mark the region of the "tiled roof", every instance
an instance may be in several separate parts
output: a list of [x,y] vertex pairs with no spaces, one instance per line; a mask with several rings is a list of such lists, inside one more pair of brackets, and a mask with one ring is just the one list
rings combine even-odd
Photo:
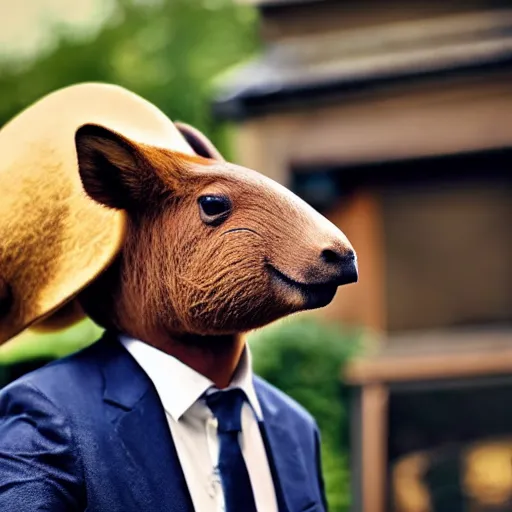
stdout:
[[263,55],[225,75],[219,81],[218,95],[214,103],[214,110],[219,117],[228,118],[250,117],[285,105],[339,95],[351,90],[378,86],[385,83],[441,75],[459,74],[512,65],[512,10],[461,16],[442,20],[400,23],[383,27],[286,40],[270,45]]

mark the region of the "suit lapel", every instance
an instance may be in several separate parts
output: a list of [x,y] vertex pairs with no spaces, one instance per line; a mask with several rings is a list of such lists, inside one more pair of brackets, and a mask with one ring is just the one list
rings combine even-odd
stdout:
[[132,410],[128,411],[121,416],[116,426],[116,430],[123,444],[128,464],[131,483],[130,490],[135,501],[141,504],[138,510],[142,510],[182,512],[192,512],[193,509],[188,489],[163,410],[156,393],[148,391]]
[[258,391],[258,398],[263,411],[264,422],[261,427],[267,450],[267,455],[271,464],[274,482],[278,499],[280,512],[300,512],[315,504],[310,491],[310,486],[303,453],[295,434],[294,426],[286,415],[268,399],[267,395]]
[[192,512],[193,508],[189,492],[164,411],[156,391],[148,377],[131,356],[112,335],[107,335],[103,342],[107,347],[102,364],[105,381],[104,400],[108,406],[108,413],[121,444],[127,480],[126,492],[137,506],[132,509],[172,512]]

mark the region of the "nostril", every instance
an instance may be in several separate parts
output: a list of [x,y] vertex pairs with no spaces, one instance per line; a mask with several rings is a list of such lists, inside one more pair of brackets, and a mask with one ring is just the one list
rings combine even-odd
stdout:
[[325,263],[332,264],[345,264],[352,263],[355,259],[355,253],[352,251],[341,253],[335,250],[331,249],[324,249],[321,253],[321,258]]
[[343,258],[343,256],[335,251],[330,249],[324,249],[321,254],[321,256],[322,260],[326,263],[333,264],[339,263]]

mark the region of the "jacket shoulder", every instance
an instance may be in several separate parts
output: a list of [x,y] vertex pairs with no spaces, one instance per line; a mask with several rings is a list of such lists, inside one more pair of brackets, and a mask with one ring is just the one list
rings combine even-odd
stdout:
[[294,421],[298,421],[312,429],[317,430],[317,426],[316,421],[310,413],[301,405],[295,400],[265,380],[258,376],[253,377],[256,390],[261,399],[265,400],[269,404],[278,409],[292,416]]

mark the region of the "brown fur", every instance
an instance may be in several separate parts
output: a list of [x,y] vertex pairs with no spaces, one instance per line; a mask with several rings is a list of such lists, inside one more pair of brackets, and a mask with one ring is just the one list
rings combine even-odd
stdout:
[[[269,265],[303,285],[336,286],[344,282],[343,265],[323,261],[322,252],[325,248],[341,257],[354,254],[349,242],[339,230],[293,194],[256,172],[227,163],[209,148],[210,154],[218,159],[194,156],[134,143],[119,135],[96,126],[86,126],[78,132],[76,137],[81,177],[86,191],[96,200],[112,208],[124,208],[129,215],[125,242],[116,261],[85,290],[80,294],[80,300],[86,312],[101,325],[120,330],[147,341],[158,339],[190,339],[190,335],[208,336],[231,335],[259,327],[286,315],[309,307],[303,291],[276,279]],[[220,194],[228,197],[232,205],[231,215],[219,226],[206,225],[201,219],[198,203],[199,196]],[[195,130],[193,137],[204,137]]]

